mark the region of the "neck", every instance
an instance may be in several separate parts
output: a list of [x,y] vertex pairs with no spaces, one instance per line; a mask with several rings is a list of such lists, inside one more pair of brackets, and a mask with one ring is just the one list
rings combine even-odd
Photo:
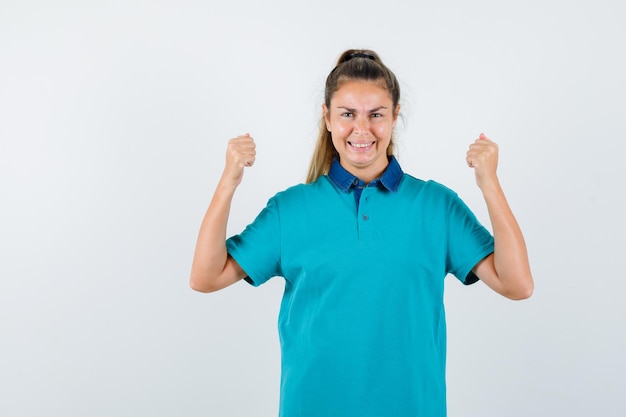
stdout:
[[357,177],[363,181],[367,184],[381,177],[385,170],[390,163],[386,159],[385,164],[382,168],[378,167],[366,167],[362,168],[352,167],[347,167],[342,164],[343,168],[351,174]]

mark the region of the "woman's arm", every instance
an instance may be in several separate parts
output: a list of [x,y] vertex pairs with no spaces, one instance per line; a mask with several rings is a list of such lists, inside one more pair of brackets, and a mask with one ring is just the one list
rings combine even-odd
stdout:
[[255,144],[253,138],[247,134],[230,140],[228,144],[225,168],[201,225],[197,242],[191,270],[190,281],[191,289],[202,292],[213,292],[226,287],[244,278],[246,274],[235,260],[228,255],[225,243],[226,239],[226,230],[232,199],[237,187],[243,179],[244,168],[252,166],[255,160]]
[[505,297],[516,300],[529,298],[532,294],[534,288],[534,284],[530,268],[526,246],[522,232],[509,206],[496,174],[498,159],[498,146],[482,133],[479,139],[470,146],[467,155],[467,164],[475,170],[476,181],[483,194],[487,207],[494,235],[494,253],[485,258],[474,267],[473,272],[492,289]]

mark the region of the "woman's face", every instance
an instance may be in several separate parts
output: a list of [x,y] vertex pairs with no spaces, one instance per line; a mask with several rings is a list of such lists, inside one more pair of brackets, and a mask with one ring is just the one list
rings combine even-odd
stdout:
[[333,144],[339,155],[341,165],[349,172],[367,182],[371,181],[379,177],[388,165],[387,152],[399,110],[399,105],[394,109],[390,94],[377,82],[357,80],[344,82],[331,98],[330,109],[324,104],[323,109],[326,126],[331,135]]

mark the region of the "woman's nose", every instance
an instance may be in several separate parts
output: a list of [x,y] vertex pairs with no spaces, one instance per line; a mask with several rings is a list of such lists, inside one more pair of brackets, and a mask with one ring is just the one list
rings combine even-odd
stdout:
[[355,132],[358,133],[364,133],[368,131],[369,129],[369,122],[366,117],[365,119],[364,117],[360,117],[356,119],[355,124]]

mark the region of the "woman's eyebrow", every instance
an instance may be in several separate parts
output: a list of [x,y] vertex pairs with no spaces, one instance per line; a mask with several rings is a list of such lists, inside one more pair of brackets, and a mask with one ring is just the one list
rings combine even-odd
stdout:
[[[355,113],[358,111],[355,109],[344,106],[338,106],[335,108],[344,110],[347,112]],[[370,113],[388,109],[386,106],[380,106],[367,111]]]

